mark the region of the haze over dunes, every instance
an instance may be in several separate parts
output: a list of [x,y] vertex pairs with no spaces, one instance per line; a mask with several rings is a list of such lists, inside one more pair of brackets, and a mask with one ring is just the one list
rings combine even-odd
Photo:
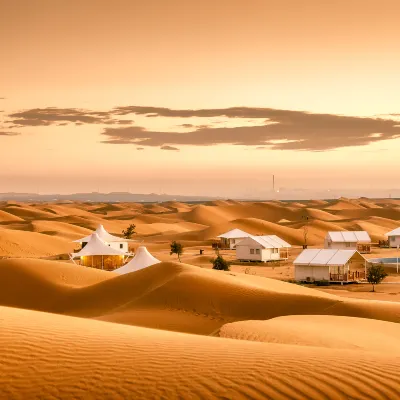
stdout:
[[[72,251],[75,245],[71,241],[87,235],[101,223],[111,233],[120,235],[130,222],[136,225],[137,238],[151,248],[167,248],[170,240],[178,239],[193,247],[208,245],[219,235],[233,228],[238,228],[253,234],[276,234],[293,245],[302,245],[304,240],[302,228],[308,216],[308,244],[313,245],[322,245],[326,232],[334,230],[367,230],[374,241],[383,240],[385,233],[397,227],[400,219],[400,201],[391,199],[386,200],[343,199],[320,202],[313,201],[291,202],[276,201],[260,202],[244,202],[229,200],[207,202],[203,204],[192,204],[176,202],[155,203],[86,203],[82,202],[68,203],[32,203],[6,202],[0,203],[0,256],[14,257],[33,256],[55,256]],[[166,251],[159,254],[162,260],[169,260]]]

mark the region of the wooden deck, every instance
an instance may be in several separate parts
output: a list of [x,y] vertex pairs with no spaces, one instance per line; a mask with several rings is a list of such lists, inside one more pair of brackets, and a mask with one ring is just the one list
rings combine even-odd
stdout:
[[346,282],[357,281],[361,280],[366,279],[365,274],[365,272],[357,271],[353,271],[355,272],[350,272],[342,274],[330,274],[330,281],[333,282]]

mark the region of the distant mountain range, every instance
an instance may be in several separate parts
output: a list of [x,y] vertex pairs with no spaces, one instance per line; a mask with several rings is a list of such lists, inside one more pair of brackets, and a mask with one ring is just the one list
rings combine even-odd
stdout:
[[100,193],[96,192],[86,193],[60,194],[48,194],[26,193],[19,193],[10,192],[6,193],[0,193],[0,201],[7,201],[11,200],[18,201],[41,202],[56,201],[69,201],[96,202],[163,202],[170,201],[193,202],[210,201],[220,199],[216,197],[198,196],[187,196],[179,195],[157,194],[153,193],[147,194],[135,194],[127,192],[122,192]]

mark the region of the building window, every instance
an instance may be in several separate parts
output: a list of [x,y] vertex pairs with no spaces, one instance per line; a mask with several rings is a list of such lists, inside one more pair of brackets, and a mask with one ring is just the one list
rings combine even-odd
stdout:
[[256,254],[260,254],[260,249],[256,249]]
[[346,242],[346,247],[351,247],[352,245],[352,243],[348,242]]
[[120,247],[120,249],[123,249],[123,244],[121,242]]
[[254,254],[254,249],[250,249],[250,254]]
[[396,238],[395,236],[390,236],[390,240],[391,242],[395,242]]
[[278,253],[278,249],[276,248],[275,248],[271,251],[274,253]]

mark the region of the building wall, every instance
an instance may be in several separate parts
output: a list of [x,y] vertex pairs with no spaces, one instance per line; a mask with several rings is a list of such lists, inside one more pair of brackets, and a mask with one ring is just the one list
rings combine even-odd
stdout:
[[316,281],[325,280],[330,280],[329,266],[312,266],[294,265],[295,269],[295,280],[300,281],[305,281],[309,278]]
[[235,245],[239,243],[241,241],[245,239],[245,237],[241,238],[239,238],[229,239],[229,247],[230,249],[234,249]]
[[[236,259],[241,260],[260,261],[264,262],[272,260],[280,260],[280,255],[279,250],[274,252],[274,249],[265,249],[261,246],[255,245],[240,245],[240,244],[236,246]],[[251,249],[253,249],[255,253],[251,254]],[[256,253],[258,249],[258,254]]]
[[333,249],[352,250],[356,250],[357,248],[357,242],[351,242],[353,243],[347,242],[329,242],[326,238],[325,240],[325,246],[324,244],[325,249]]
[[400,236],[389,236],[389,247],[396,248],[398,246],[400,246]]
[[[236,258],[239,260],[261,261],[265,261],[261,258],[267,256],[263,254],[264,248],[263,250],[261,246],[249,245],[237,245],[236,248]],[[250,250],[253,249],[255,254],[251,254]],[[258,252],[260,254],[257,254],[257,250]]]
[[96,255],[94,256],[85,256],[81,257],[79,261],[80,265],[88,267],[97,268],[95,269],[113,270],[120,267],[124,264],[124,257],[117,255],[106,255],[102,256]]

